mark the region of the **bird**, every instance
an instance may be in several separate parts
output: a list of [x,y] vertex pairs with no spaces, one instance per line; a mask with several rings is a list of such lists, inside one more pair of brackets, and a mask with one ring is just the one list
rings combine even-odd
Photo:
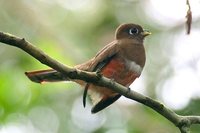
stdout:
[[[97,72],[106,77],[130,89],[129,87],[134,81],[134,80],[140,76],[144,67],[146,59],[145,50],[144,45],[143,45],[145,37],[151,34],[148,30],[144,30],[140,25],[132,23],[126,23],[120,25],[116,30],[114,40],[108,44],[103,47],[94,57],[87,61],[81,64],[74,66],[74,68],[85,71],[92,72]],[[83,100],[83,104],[85,108],[86,103],[86,99],[87,93],[92,101],[93,106],[90,113],[96,113],[102,110],[110,105],[120,98],[122,95],[110,89],[105,87],[101,87],[94,84],[79,80],[69,79],[61,73],[53,69],[48,69],[46,70],[40,70],[25,72],[25,75],[32,81],[38,83],[48,82],[69,81],[73,81],[79,84],[84,87]]]

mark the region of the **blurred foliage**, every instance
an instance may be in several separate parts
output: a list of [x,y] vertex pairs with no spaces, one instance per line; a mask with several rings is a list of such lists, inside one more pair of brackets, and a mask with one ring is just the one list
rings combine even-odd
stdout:
[[[144,10],[146,0],[84,0],[86,1],[78,0],[15,0],[0,0],[0,30],[17,36],[26,38],[27,40],[43,50],[48,54],[59,61],[71,66],[85,61],[94,56],[97,51],[112,40],[115,29],[119,24],[129,22],[138,23],[151,30],[154,34],[146,40],[147,62],[143,75],[144,83],[144,90],[145,94],[162,101],[160,91],[156,89],[160,85],[169,77],[174,74],[170,65],[169,54],[173,54],[173,44],[167,41],[162,40],[173,40],[175,36],[167,36],[167,34],[176,33],[180,31],[180,27],[176,27],[171,31],[167,31],[167,27],[159,26],[155,26],[156,22],[147,21],[148,17]],[[4,45],[0,45],[0,133],[9,133],[17,131],[21,133],[62,133],[66,132],[85,133],[91,132],[96,133],[170,133],[179,133],[178,129],[167,120],[150,109],[137,103],[125,104],[122,102],[117,102],[107,109],[98,114],[90,114],[91,104],[83,109],[81,98],[83,90],[79,86],[74,83],[67,83],[37,84],[31,82],[24,76],[24,71],[48,68],[19,49]],[[176,111],[180,114],[200,114],[199,98],[189,104],[185,109]],[[193,126],[193,133],[200,132],[199,126]]]

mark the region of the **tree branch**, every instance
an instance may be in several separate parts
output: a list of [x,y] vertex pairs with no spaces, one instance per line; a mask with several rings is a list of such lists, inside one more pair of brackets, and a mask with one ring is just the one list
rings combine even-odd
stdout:
[[75,69],[62,64],[50,57],[42,51],[34,46],[23,38],[20,38],[7,33],[0,32],[0,42],[13,46],[17,47],[21,49],[42,63],[62,73],[66,76],[66,78],[83,80],[84,81],[108,88],[113,90],[130,99],[134,100],[147,106],[154,110],[161,115],[167,119],[180,129],[181,133],[189,133],[190,131],[190,126],[193,124],[200,124],[200,116],[181,116],[177,114],[159,102],[141,94],[134,91],[129,90],[125,87],[120,84],[113,81],[97,73],[93,72],[88,72]]
[[188,8],[186,16],[186,33],[189,34],[190,34],[192,22],[192,14],[191,7],[189,1],[190,0],[186,0],[186,4]]

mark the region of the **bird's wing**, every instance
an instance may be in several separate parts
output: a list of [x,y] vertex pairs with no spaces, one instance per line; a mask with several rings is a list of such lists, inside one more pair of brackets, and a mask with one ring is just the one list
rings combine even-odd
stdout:
[[107,45],[97,53],[95,57],[86,62],[82,64],[80,64],[74,67],[81,70],[88,71],[92,72],[97,70],[97,66],[98,67],[102,66],[99,64],[103,63],[111,57],[118,52],[117,41],[115,41],[111,42],[111,43]]
[[[97,64],[93,69],[93,71],[99,71],[100,72],[110,61],[115,55],[114,53],[112,56],[111,54],[111,56],[106,58],[100,62],[98,63]],[[88,89],[90,85],[89,83],[86,83],[84,90],[83,97],[83,104],[84,108],[86,104],[86,98]]]
[[102,69],[116,54],[119,50],[116,39],[115,41],[114,41],[107,45],[101,50],[99,51],[93,59],[90,67],[90,71],[97,71],[98,69]]
[[[110,62],[112,58],[114,58],[118,51],[117,41],[113,41],[113,42],[107,45],[101,50],[97,53],[95,57],[91,60],[90,66],[88,68],[89,71],[97,71],[101,72],[102,69]],[[106,100],[107,99],[102,100],[94,106],[92,112],[94,113],[99,111],[111,104],[119,98],[121,96],[114,96],[116,97],[111,97]],[[86,98],[88,89],[90,85],[88,82],[85,86],[84,92],[83,95],[83,105],[85,108],[86,102]],[[92,93],[91,96],[92,98]],[[95,91],[94,93],[96,93]]]

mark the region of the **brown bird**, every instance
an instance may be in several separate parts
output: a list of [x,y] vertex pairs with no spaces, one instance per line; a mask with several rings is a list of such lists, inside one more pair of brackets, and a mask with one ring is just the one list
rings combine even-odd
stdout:
[[[131,24],[123,24],[118,27],[115,33],[115,39],[96,54],[96,56],[84,63],[74,67],[81,70],[93,72],[96,71],[100,72],[102,75],[115,81],[123,85],[124,86],[129,87],[132,82],[141,75],[141,73],[145,64],[145,51],[143,43],[145,37],[151,34],[150,32],[146,31],[139,25],[134,24],[130,23]],[[85,107],[85,101],[87,93],[88,92],[94,106],[90,112],[95,113],[105,108],[120,98],[121,95],[105,87],[96,86],[96,85],[88,83],[78,80],[71,80],[83,86],[85,86],[85,90],[83,96],[83,103]],[[68,80],[59,72],[50,68],[49,70],[42,70],[30,72],[25,72],[26,75],[34,82],[40,83],[45,82],[51,82],[64,81]]]

